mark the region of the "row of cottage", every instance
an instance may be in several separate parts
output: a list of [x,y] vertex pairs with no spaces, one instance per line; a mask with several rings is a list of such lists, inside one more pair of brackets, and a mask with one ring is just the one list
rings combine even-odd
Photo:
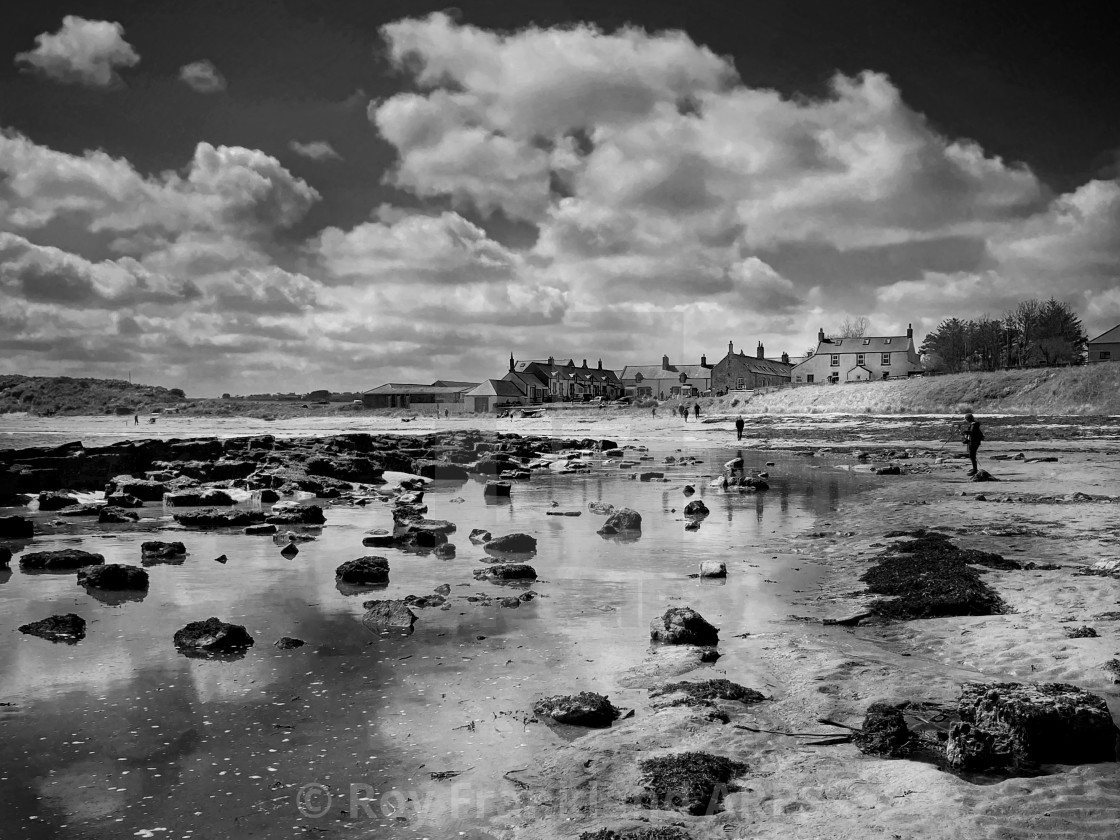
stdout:
[[729,340],[726,357],[711,365],[703,355],[698,364],[674,364],[664,355],[659,365],[628,365],[618,371],[604,367],[601,359],[591,367],[585,358],[580,365],[573,359],[517,360],[511,355],[506,373],[499,379],[489,379],[480,383],[438,380],[430,385],[389,383],[363,393],[363,403],[369,408],[411,408],[423,406],[441,410],[488,412],[509,406],[564,401],[614,400],[622,397],[665,399],[687,398],[774,386],[854,382],[922,375],[924,369],[914,345],[912,327],[903,336],[828,338],[819,330],[816,350],[809,356],[768,358],[760,342],[753,357],[735,349]]

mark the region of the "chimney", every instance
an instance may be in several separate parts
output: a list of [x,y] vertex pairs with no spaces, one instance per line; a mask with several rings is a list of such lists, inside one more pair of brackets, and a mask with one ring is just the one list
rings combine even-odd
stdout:
[[823,328],[819,328],[818,335],[818,343],[825,341],[825,336]]
[[758,359],[765,359],[764,352],[764,346],[760,340],[757,347],[757,355],[756,353]]
[[587,364],[587,360],[585,359],[583,359],[582,367],[583,369],[587,369],[588,365]]
[[670,366],[669,359],[667,355],[663,355],[662,364],[662,370],[669,370]]
[[598,369],[601,370],[602,370],[602,362],[601,357],[598,361]]
[[700,365],[703,367],[707,367],[706,354],[701,356]]
[[912,324],[908,324],[908,326],[906,336],[909,340],[913,338],[913,333]]
[[548,358],[548,362],[549,366],[554,366],[555,364],[555,360],[553,356],[549,356]]
[[733,342],[729,340],[728,347],[728,355],[733,355],[734,353],[733,346]]
[[515,366],[515,361],[512,352],[509,361],[509,371],[513,373]]
[[790,360],[789,361],[789,356],[787,352],[783,352],[781,355],[781,361],[784,363],[788,364]]

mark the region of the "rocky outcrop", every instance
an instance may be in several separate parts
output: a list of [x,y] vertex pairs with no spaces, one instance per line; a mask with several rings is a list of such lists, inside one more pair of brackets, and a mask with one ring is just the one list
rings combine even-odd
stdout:
[[389,580],[389,564],[387,558],[374,556],[366,556],[345,562],[336,568],[336,579],[349,583],[363,585],[388,584]]
[[39,510],[44,512],[57,511],[67,507],[73,506],[79,503],[76,497],[66,494],[58,492],[41,492],[38,497],[38,504]]
[[272,513],[265,518],[266,523],[277,525],[292,524],[324,524],[326,520],[322,507],[315,505],[290,505],[286,503],[282,506],[277,506]]
[[146,541],[141,544],[141,553],[143,558],[168,558],[186,555],[186,549],[183,543],[178,541]]
[[580,694],[542,698],[535,703],[534,712],[537,716],[550,718],[557,723],[594,728],[608,727],[620,716],[620,712],[605,696],[591,692],[580,692]]
[[687,704],[708,703],[718,700],[735,701],[750,705],[762,702],[767,699],[762,693],[733,682],[724,678],[717,678],[701,681],[684,681],[669,683],[649,689],[650,697],[658,697],[678,694],[682,694]]
[[25,634],[36,636],[54,642],[60,642],[72,644],[79,642],[85,637],[86,620],[75,614],[71,613],[63,615],[56,615],[20,626],[19,631]]
[[77,584],[83,586],[107,590],[128,590],[139,591],[146,590],[150,584],[148,574],[143,568],[122,564],[102,564],[79,569],[77,573]]
[[0,569],[8,569],[12,556],[12,550],[7,546],[0,543]]
[[688,607],[671,607],[664,614],[651,622],[650,629],[651,639],[665,644],[706,646],[718,644],[718,629],[709,623],[696,611]]
[[365,627],[374,632],[378,632],[388,629],[410,629],[418,618],[403,600],[376,600],[364,603],[367,611],[361,620]]
[[113,479],[106,487],[106,495],[123,494],[136,498],[144,502],[153,502],[162,501],[168,489],[164,483],[150,480],[135,479],[130,476],[120,476]]
[[206,508],[195,511],[174,514],[175,521],[188,528],[203,529],[215,529],[237,527],[242,527],[263,523],[266,516],[260,511],[237,509]]
[[186,655],[203,658],[242,654],[256,642],[244,626],[224,622],[214,616],[204,620],[189,623],[174,634],[173,641],[176,648]]
[[138,508],[143,506],[144,502],[139,498],[130,494],[121,492],[107,494],[106,501],[109,506],[121,508]]
[[20,568],[28,570],[63,571],[72,571],[88,566],[104,564],[104,555],[76,549],[63,549],[50,551],[27,553],[20,556]]
[[296,649],[305,645],[304,640],[298,638],[287,636],[283,636],[274,642],[274,646],[280,650],[285,651]]
[[123,524],[139,521],[139,516],[135,511],[115,506],[103,506],[98,513],[98,522],[101,524]]
[[34,527],[32,521],[19,516],[8,516],[6,517],[0,517],[0,538],[7,539],[32,539],[34,536]]
[[484,488],[484,495],[495,497],[509,497],[511,494],[512,484],[508,481],[487,481]]
[[536,552],[537,542],[535,537],[522,533],[514,533],[493,538],[484,544],[484,549],[489,553],[506,553],[529,554]]
[[465,481],[469,479],[469,472],[461,465],[427,461],[414,464],[413,471],[420,476],[436,480]]
[[469,535],[469,539],[472,544],[482,544],[490,541],[492,538],[491,532],[484,529],[472,529]]
[[234,499],[226,492],[219,490],[210,490],[202,492],[186,491],[167,493],[164,497],[164,503],[171,507],[193,507],[226,506],[235,504]]

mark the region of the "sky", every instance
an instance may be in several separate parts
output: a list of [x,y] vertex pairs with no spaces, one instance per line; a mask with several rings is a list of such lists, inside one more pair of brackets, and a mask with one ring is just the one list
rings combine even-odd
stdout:
[[391,382],[501,378],[510,358],[567,358],[608,366],[722,359],[728,347],[800,355],[847,318],[866,316],[874,335],[900,335],[912,323],[918,342],[944,318],[998,317],[1022,299],[1055,297],[1070,304],[1092,337],[1120,323],[1120,64],[1114,45],[1120,6],[1104,3],[1025,5],[1016,3],[758,0],[690,3],[490,0],[449,7],[420,0],[41,1],[7,12],[0,33],[0,373],[118,378],[185,389],[189,396],[266,392],[361,391]]

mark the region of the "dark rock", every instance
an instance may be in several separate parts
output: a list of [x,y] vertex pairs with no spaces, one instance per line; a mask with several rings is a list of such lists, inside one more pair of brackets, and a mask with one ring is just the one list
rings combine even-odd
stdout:
[[422,462],[418,468],[414,465],[414,471],[420,476],[437,480],[465,481],[469,479],[469,473],[463,466],[438,462]]
[[696,491],[694,485],[685,485],[681,492],[686,496],[694,495]]
[[283,636],[274,643],[274,646],[281,650],[285,651],[295,649],[304,646],[305,642],[298,638],[286,636]]
[[425,532],[437,532],[446,535],[456,532],[457,526],[452,522],[445,520],[436,520],[421,519],[408,521],[407,530],[412,533]]
[[889,465],[881,467],[875,468],[874,467],[873,472],[878,475],[901,475],[901,468],[897,465]]
[[0,544],[0,569],[4,569],[8,568],[12,557],[12,551],[8,546]]
[[664,614],[651,622],[650,629],[651,639],[668,644],[684,644],[705,646],[718,644],[718,629],[706,621],[699,613],[688,607],[671,607]]
[[106,491],[107,495],[124,494],[137,498],[144,502],[151,502],[162,501],[167,490],[165,483],[156,481],[135,479],[130,476],[120,476],[110,481]]
[[223,565],[227,563],[228,559],[227,555],[223,554],[214,558],[214,562],[216,562]]
[[280,550],[281,555],[289,559],[299,554],[299,548],[293,543],[289,543]]
[[447,600],[445,596],[437,593],[432,595],[420,596],[411,595],[407,596],[403,599],[406,605],[424,608],[438,607],[444,605]]
[[522,533],[514,533],[493,538],[484,544],[484,549],[489,553],[512,553],[527,554],[536,552],[537,541],[535,537]]
[[435,556],[444,559],[450,559],[455,557],[457,552],[454,544],[446,543],[436,547],[434,551]]
[[1065,635],[1069,638],[1073,639],[1080,638],[1098,638],[1098,633],[1094,628],[1087,626],[1083,626],[1076,628],[1065,627]]
[[605,696],[590,692],[581,692],[574,695],[546,697],[539,700],[534,704],[534,714],[543,717],[549,717],[558,723],[595,728],[608,727],[622,714]]
[[424,548],[434,548],[447,543],[448,538],[445,532],[433,530],[422,530],[412,533],[412,541],[417,547]]
[[879,700],[869,706],[861,730],[853,734],[853,742],[862,753],[887,757],[901,757],[908,753],[911,739],[911,734],[901,709]]
[[[621,508],[613,511],[609,516],[600,532],[615,533],[626,531],[641,531],[642,518],[640,514],[630,508]],[[614,531],[607,531],[608,527]]]
[[1115,658],[1106,662],[1102,665],[1102,669],[1111,676],[1113,684],[1120,684],[1120,659],[1115,659]]
[[255,525],[247,526],[244,530],[245,535],[273,535],[277,533],[277,526],[273,524],[265,524],[261,525]]
[[0,538],[9,539],[31,539],[34,535],[34,527],[32,521],[19,516],[8,516],[6,517],[0,517]]
[[19,631],[26,634],[36,636],[54,642],[60,642],[73,644],[84,639],[86,622],[79,616],[73,613],[64,615],[56,615],[20,626]]
[[472,529],[468,539],[476,545],[488,542],[493,538],[490,531],[483,529]]
[[57,492],[41,492],[38,497],[39,510],[44,512],[49,511],[57,511],[67,507],[77,505],[79,500],[76,497]]
[[970,477],[970,481],[975,482],[996,482],[1000,480],[986,471],[981,469],[975,474]]
[[75,570],[88,566],[104,564],[104,559],[103,555],[75,549],[66,549],[23,554],[20,558],[20,565],[21,569],[54,571],[69,570]]
[[298,505],[293,505],[275,512],[265,518],[265,522],[278,525],[285,524],[323,524],[327,521],[321,507],[317,505],[302,506]]
[[965,683],[958,705],[961,722],[952,727],[946,749],[946,756],[951,766],[961,769],[986,769],[990,767],[1031,768],[1036,765],[1051,763],[1075,764],[1116,760],[1117,728],[1103,698],[1070,684]]
[[388,533],[374,534],[363,537],[362,544],[366,547],[385,547],[392,546],[407,540],[407,536]]
[[259,501],[263,504],[272,504],[278,502],[281,496],[274,490],[270,488],[265,488],[258,491]]
[[723,678],[717,678],[696,682],[684,681],[666,684],[649,690],[650,697],[655,697],[679,693],[683,693],[688,704],[704,703],[716,700],[737,701],[748,705],[762,702],[768,699],[759,692]]
[[114,507],[123,508],[135,508],[142,507],[144,503],[140,498],[127,493],[118,492],[116,493],[108,494],[106,498],[107,504]]
[[487,481],[484,490],[484,495],[499,497],[510,497],[512,485],[507,481]]
[[687,503],[684,509],[684,515],[687,517],[705,517],[709,515],[710,511],[702,500],[697,499]]
[[172,507],[194,507],[227,506],[235,504],[233,498],[226,492],[219,490],[211,490],[203,492],[187,491],[168,493],[164,496],[164,503]]
[[639,765],[643,776],[644,793],[640,802],[646,808],[664,810],[676,810],[696,816],[718,813],[724,794],[740,789],[731,781],[748,770],[746,765],[723,757],[701,752],[686,752],[641,761]]
[[374,556],[367,556],[345,562],[336,568],[336,579],[355,584],[383,584],[389,582],[389,564],[387,558]]
[[362,620],[367,629],[376,632],[388,628],[409,629],[418,618],[403,600],[376,600],[364,603],[367,610]]
[[237,509],[205,508],[200,510],[174,514],[174,520],[185,527],[200,529],[214,529],[234,527],[242,527],[262,523],[266,516],[260,511]]
[[656,479],[661,479],[665,477],[663,472],[650,471],[652,472],[644,472],[639,475],[640,481],[647,482]]
[[183,543],[178,541],[146,541],[141,544],[141,553],[143,557],[164,558],[186,555],[186,549]]
[[103,506],[98,514],[98,521],[102,524],[116,524],[134,522],[139,521],[139,516],[135,511],[113,506]]
[[254,640],[244,626],[223,622],[214,616],[203,621],[197,621],[189,623],[174,634],[173,643],[181,652],[190,656],[203,657],[242,653],[248,648],[254,645]]
[[143,569],[135,566],[120,564],[101,564],[82,568],[77,571],[77,585],[109,590],[146,590],[149,585],[148,573]]
[[502,581],[507,580],[534,580],[538,575],[532,566],[525,564],[495,564],[485,568],[474,570],[474,578]]

